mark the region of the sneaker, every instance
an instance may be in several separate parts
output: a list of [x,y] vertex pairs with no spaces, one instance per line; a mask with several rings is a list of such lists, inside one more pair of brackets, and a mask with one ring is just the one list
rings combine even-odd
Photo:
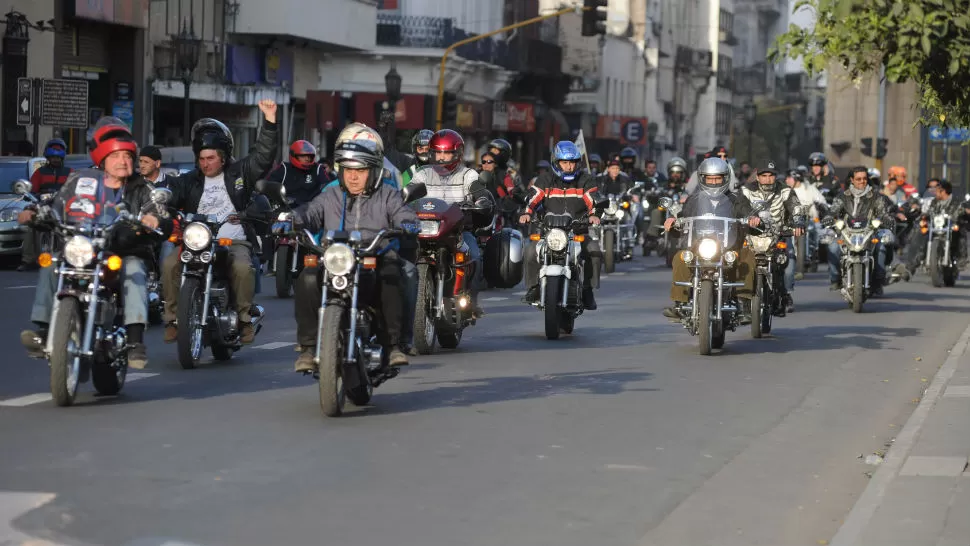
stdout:
[[583,305],[586,310],[597,310],[597,305],[594,294],[594,290],[591,288],[584,288],[582,296],[583,301]]
[[389,362],[390,366],[404,366],[409,365],[409,360],[407,354],[397,347],[396,347],[391,350],[389,357]]
[[46,342],[46,338],[47,332],[43,330],[23,330],[20,336],[21,342],[31,358],[45,358],[44,349]]
[[525,295],[521,299],[522,303],[532,304],[538,301],[540,296],[540,290],[538,284],[528,289]]
[[241,324],[240,329],[240,342],[244,345],[252,344],[255,338],[255,330],[252,324],[247,322]]
[[176,343],[178,335],[178,330],[177,326],[175,322],[170,322],[165,326],[164,339],[164,343]]
[[870,297],[878,297],[884,295],[883,289],[882,282],[873,282],[873,283],[870,289]]
[[145,345],[142,343],[133,343],[129,349],[128,354],[128,364],[129,368],[138,369],[143,369],[147,367],[148,359]]
[[785,295],[784,305],[787,313],[792,313],[794,309],[794,305],[793,298],[790,293]]
[[302,346],[303,347],[298,346],[300,351],[301,351],[295,363],[295,372],[300,373],[314,372],[317,368],[317,366],[314,361],[314,352],[312,347]]
[[796,281],[800,281],[804,279],[804,274],[800,272],[796,273],[795,272],[794,278]]

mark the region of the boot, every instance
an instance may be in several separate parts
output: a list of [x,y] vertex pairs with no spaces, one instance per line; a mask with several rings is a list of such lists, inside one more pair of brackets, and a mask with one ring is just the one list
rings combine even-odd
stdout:
[[170,322],[165,326],[164,339],[164,343],[176,343],[178,335],[178,330],[177,326],[175,322]]
[[147,352],[144,343],[137,342],[132,344],[128,352],[128,367],[134,369],[143,369],[147,367],[148,361]]
[[389,357],[389,362],[390,366],[404,366],[409,365],[409,360],[407,354],[398,347],[396,345],[391,351]]
[[245,322],[240,325],[240,342],[244,345],[252,344],[254,340],[255,336],[255,331],[253,326],[250,322]]
[[532,304],[540,300],[540,290],[539,285],[535,285],[528,289],[525,295],[521,299],[522,303]]
[[23,330],[20,337],[22,344],[27,351],[30,358],[45,358],[44,349],[46,343],[47,329],[42,327],[37,330]]
[[295,363],[295,372],[300,373],[312,373],[317,369],[317,365],[314,362],[314,348],[309,346],[299,346],[300,353]]
[[583,289],[583,295],[582,293],[584,309],[588,310],[597,310],[597,304],[594,295],[594,291],[592,287],[587,287]]
[[662,312],[663,316],[670,319],[674,322],[679,322],[681,317],[678,311],[673,305],[669,307],[665,307]]

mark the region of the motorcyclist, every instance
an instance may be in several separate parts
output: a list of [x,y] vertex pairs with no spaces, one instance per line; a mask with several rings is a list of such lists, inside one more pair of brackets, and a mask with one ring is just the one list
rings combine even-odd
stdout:
[[674,157],[668,162],[666,167],[667,173],[667,181],[665,191],[667,196],[672,197],[684,191],[684,186],[686,182],[687,174],[687,165],[686,161],[679,157]]
[[[816,185],[804,182],[801,174],[795,169],[788,171],[785,182],[791,188],[801,204],[803,213],[806,217],[806,223],[807,249],[813,249],[817,248],[819,234],[817,229],[812,226],[827,208],[828,204],[825,198]],[[802,272],[795,272],[795,280],[800,280]]]
[[[524,213],[520,216],[519,221],[523,224],[529,223],[540,204],[547,213],[561,214],[569,211],[577,221],[589,213],[589,222],[594,225],[600,224],[600,219],[594,215],[594,205],[597,188],[597,179],[588,173],[583,173],[579,165],[582,155],[577,146],[570,141],[559,141],[553,152],[552,171],[542,174],[534,185],[530,188]],[[593,292],[599,285],[599,263],[601,252],[596,242],[586,237],[582,244],[584,262],[583,301],[584,309],[595,310],[597,306]],[[525,283],[528,290],[522,302],[533,303],[539,299],[538,267],[529,267],[526,271]],[[528,245],[524,261],[531,264],[536,262],[536,245]],[[619,171],[619,164],[611,165],[614,170]]]
[[895,179],[898,188],[904,192],[906,198],[919,194],[917,188],[907,181],[907,171],[905,167],[901,166],[891,166],[888,171],[888,178],[891,180]]
[[646,181],[647,178],[644,172],[638,166],[638,153],[631,147],[625,147],[620,151],[619,156],[621,163],[621,170],[633,181]]
[[[383,155],[372,140],[351,140],[339,144],[334,151],[335,162],[339,165],[338,184],[329,186],[311,201],[295,211],[294,229],[307,229],[314,233],[324,230],[359,231],[364,241],[369,241],[382,229],[406,228],[413,231],[417,221],[416,213],[404,203],[401,192],[382,182]],[[405,300],[402,264],[398,253],[389,245],[379,254],[377,299],[382,313],[384,328],[378,333],[382,344],[389,353],[390,366],[408,365],[407,349],[402,346],[402,325],[406,315],[401,305]],[[295,372],[313,371],[321,292],[319,267],[308,267],[303,270],[295,283],[294,311],[297,324],[297,340],[300,353],[295,364]]]
[[[728,168],[727,192],[736,192],[743,183],[735,174],[733,168],[728,161],[728,152],[726,148],[722,146],[717,146],[705,156],[705,161],[709,158],[718,158],[725,162]],[[695,194],[700,186],[699,181],[699,169],[691,174],[684,191],[689,195]]]
[[882,187],[881,173],[878,169],[874,168],[868,168],[867,173],[869,181],[869,184],[873,186],[878,194]]
[[601,174],[602,165],[603,161],[600,155],[596,153],[588,155],[589,169],[589,174],[595,177]]
[[138,153],[138,166],[141,176],[149,183],[158,188],[163,188],[167,187],[166,174],[161,170],[162,160],[161,150],[154,146],[143,146]]
[[421,129],[412,138],[411,145],[412,151],[410,164],[405,167],[402,171],[403,185],[406,186],[413,178],[416,172],[429,164],[430,160],[429,146],[430,140],[434,135],[434,132],[429,129]]
[[825,155],[821,152],[814,152],[809,155],[808,161],[810,170],[807,177],[803,177],[803,182],[814,185],[819,191],[826,190],[830,192],[837,192],[839,188],[834,176],[825,174],[825,167],[828,161]]
[[[479,182],[479,174],[474,170],[463,165],[464,140],[456,131],[445,129],[436,133],[430,142],[431,164],[432,168],[419,170],[411,181],[424,183],[427,187],[427,196],[451,203],[471,202],[482,203],[487,200],[494,208],[494,198],[491,192]],[[468,250],[474,269],[471,285],[471,289],[475,315],[480,316],[485,314],[478,302],[478,292],[484,281],[481,253],[474,232],[465,230],[462,234],[462,240],[468,246]],[[503,165],[500,156],[503,152],[495,147],[493,141],[490,145],[490,152],[497,159],[499,169]]]
[[[93,145],[89,155],[98,169],[87,169],[74,172],[56,194],[51,207],[57,222],[78,223],[92,220],[100,209],[100,218],[112,213],[106,212],[122,202],[131,213],[139,213],[151,200],[152,186],[133,171],[137,145],[127,126],[115,117],[103,117],[94,127],[92,133]],[[128,366],[139,369],[147,366],[148,360],[143,337],[148,318],[148,294],[146,284],[147,271],[146,260],[152,256],[157,235],[146,230],[119,225],[113,235],[108,247],[123,258],[122,270],[124,321],[131,346],[128,353]],[[31,357],[42,358],[57,286],[56,267],[47,267],[40,273],[30,317],[39,328],[34,331],[29,330],[21,333],[21,341]],[[165,237],[171,230],[171,222],[154,214],[144,214],[140,224],[149,229],[160,229]],[[41,229],[43,220],[37,217],[38,211],[29,207],[19,214],[18,223],[25,224],[40,220],[36,225]]]
[[[931,222],[933,216],[939,214],[948,214],[953,220],[954,230],[951,248],[956,248],[958,261],[961,269],[965,267],[966,253],[963,234],[960,227],[963,220],[963,203],[952,195],[953,185],[947,181],[941,181],[938,186],[933,200],[927,210],[923,211],[921,218]],[[919,229],[913,229],[906,250],[906,266],[910,275],[914,275],[925,252],[929,233],[924,233]]]
[[[878,219],[882,222],[882,229],[892,230],[894,226],[895,212],[888,209],[887,202],[869,183],[868,169],[862,165],[852,169],[850,173],[850,185],[847,190],[836,196],[822,224],[829,227],[837,221],[863,217],[869,220]],[[886,276],[885,261],[885,247],[880,243],[875,246],[874,253],[875,258],[873,278],[870,282],[872,295],[881,295]],[[828,247],[830,290],[839,290],[842,286],[840,263],[842,249],[837,241],[832,241]]]
[[[756,182],[754,186],[743,186],[742,191],[751,203],[762,201],[768,203],[768,209],[763,212],[770,215],[772,224],[778,228],[793,228],[793,235],[798,238],[804,235],[805,220],[800,200],[792,188],[777,181],[777,171],[773,162],[767,161],[763,167],[758,169]],[[784,303],[786,312],[792,312],[794,307],[793,296],[796,264],[793,241],[789,236],[787,250],[789,259],[784,274]]]
[[923,199],[936,197],[935,196],[941,180],[937,178],[932,178],[927,181],[927,187],[923,195]]
[[656,161],[652,159],[648,159],[645,164],[645,175],[647,180],[653,180],[658,188],[663,186],[667,181],[667,177],[662,173],[658,171],[658,167]]
[[[728,186],[731,169],[727,162],[718,157],[710,157],[701,163],[696,172],[700,189],[688,198],[678,218],[666,218],[664,225],[665,230],[671,230],[680,219],[700,216],[702,212],[714,211],[717,216],[747,219],[748,226],[755,227],[761,224],[760,218],[754,215],[752,205],[742,192],[728,192]],[[749,248],[743,245],[743,231],[739,229],[739,234],[735,239],[735,251],[739,253],[737,266],[727,271],[732,279],[740,279],[745,285],[737,290],[738,298],[749,300],[753,296],[756,271],[755,255]],[[681,320],[680,306],[689,302],[689,291],[687,287],[671,284],[671,298],[675,305],[663,309],[663,315],[669,319]],[[673,261],[673,283],[690,281],[692,271],[679,254]]]
[[[65,142],[59,138],[55,138],[48,141],[45,146],[44,155],[46,162],[35,170],[30,177],[31,191],[34,195],[53,194],[59,191],[73,171],[64,165],[67,147]],[[32,271],[38,268],[37,261],[41,244],[39,235],[28,225],[24,240],[21,261],[18,271]]]
[[623,172],[622,159],[619,154],[614,154],[609,160],[605,172],[599,176],[598,184],[601,192],[605,195],[620,195],[633,187],[633,181],[627,173]]
[[[215,237],[233,239],[233,244],[229,248],[231,289],[235,299],[241,344],[251,344],[255,336],[250,314],[255,288],[255,274],[251,252],[258,247],[255,231],[247,224],[240,224],[237,214],[249,206],[256,183],[271,167],[278,151],[277,105],[273,100],[266,99],[259,102],[258,106],[264,117],[253,153],[237,162],[233,158],[234,142],[230,130],[221,122],[207,117],[197,121],[191,131],[192,148],[197,160],[197,168],[169,181],[173,195],[170,207],[185,213],[214,215],[223,223]],[[181,262],[177,253],[172,253],[162,265],[162,272],[165,304],[164,317],[166,324],[164,339],[167,344],[177,341],[178,326],[176,321],[180,283],[180,270]]]
[[307,140],[296,140],[289,148],[289,161],[282,163],[266,177],[268,181],[282,183],[285,189],[287,200],[297,204],[307,203],[319,194],[331,181],[322,164],[317,162],[317,148]]

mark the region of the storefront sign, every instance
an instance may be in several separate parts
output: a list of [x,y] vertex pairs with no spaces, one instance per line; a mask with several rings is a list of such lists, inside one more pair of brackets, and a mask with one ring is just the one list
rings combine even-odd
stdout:
[[474,106],[470,104],[459,104],[457,110],[457,117],[456,124],[458,128],[469,129],[474,127],[475,113]]
[[513,132],[531,133],[535,131],[536,125],[534,114],[534,105],[529,103],[511,103],[507,103],[508,123],[508,131]]
[[500,101],[496,101],[493,105],[493,117],[492,128],[496,131],[509,131],[509,119],[507,107],[507,103]]

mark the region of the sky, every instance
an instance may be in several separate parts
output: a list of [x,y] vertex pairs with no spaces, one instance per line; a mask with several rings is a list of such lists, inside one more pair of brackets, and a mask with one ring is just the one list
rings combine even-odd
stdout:
[[[803,28],[811,27],[814,21],[814,16],[812,12],[805,7],[796,13],[789,15],[789,24],[795,24]],[[796,72],[802,72],[803,68],[800,60],[792,60],[790,59],[786,61],[785,69],[787,73]],[[797,0],[789,0],[789,13],[791,13]]]

